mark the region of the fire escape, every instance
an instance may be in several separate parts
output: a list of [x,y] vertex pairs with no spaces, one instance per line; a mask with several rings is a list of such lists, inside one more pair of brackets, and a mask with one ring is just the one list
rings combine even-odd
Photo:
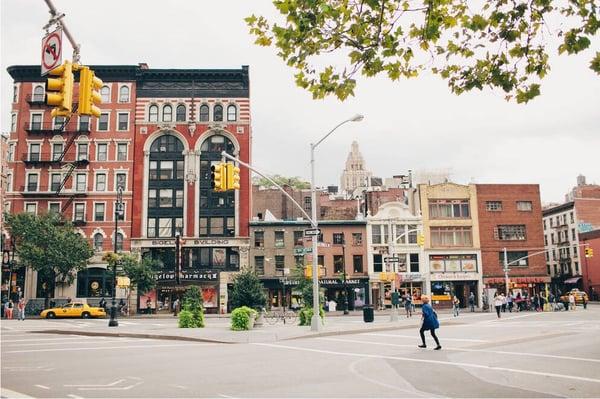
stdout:
[[[76,139],[82,134],[90,133],[90,120],[80,120],[79,127],[73,117],[67,117],[62,120],[56,120],[50,123],[40,122],[31,122],[25,125],[25,131],[31,136],[54,136],[59,135],[63,137],[68,135],[60,153],[33,153],[29,152],[22,157],[22,161],[28,166],[48,167],[58,167],[60,172],[61,176],[60,181],[54,181],[50,171],[50,186],[29,186],[29,181],[21,190],[22,195],[27,197],[68,198],[62,205],[60,211],[63,216],[75,199],[87,196],[87,187],[76,187],[71,191],[66,191],[65,186],[77,168],[87,166],[89,162],[87,152],[82,156],[75,151],[74,160],[65,160]],[[33,95],[26,98],[32,108],[45,106],[44,96]],[[72,116],[77,108],[77,104],[73,103]],[[74,221],[80,225],[85,223],[82,221]],[[51,147],[55,144],[51,142]]]

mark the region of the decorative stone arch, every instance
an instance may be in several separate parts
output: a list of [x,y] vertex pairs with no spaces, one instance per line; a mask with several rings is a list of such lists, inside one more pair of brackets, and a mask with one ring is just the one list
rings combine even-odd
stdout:
[[75,231],[76,233],[81,235],[82,237],[87,238],[88,238],[85,233],[81,228],[76,228]]
[[234,134],[225,129],[221,128],[212,128],[203,133],[201,137],[197,141],[194,149],[198,156],[200,155],[201,149],[202,144],[208,139],[213,136],[218,135],[224,136],[230,140],[233,144],[235,149],[233,155],[237,157],[240,151],[240,144]]
[[[127,236],[124,231],[121,227],[118,227],[117,232],[122,234],[124,240],[125,238],[126,240]],[[114,237],[115,231],[113,230],[110,237],[111,237],[112,242],[114,242]]]
[[147,138],[144,144],[144,153],[149,153],[151,145],[153,144],[156,139],[163,135],[172,135],[177,137],[182,143],[184,147],[184,151],[189,150],[188,142],[185,136],[177,130],[173,129],[160,128],[150,134]]
[[102,228],[96,228],[92,231],[91,236],[92,240],[94,236],[99,233],[100,234],[104,237],[102,238],[106,238],[107,236],[105,232]]

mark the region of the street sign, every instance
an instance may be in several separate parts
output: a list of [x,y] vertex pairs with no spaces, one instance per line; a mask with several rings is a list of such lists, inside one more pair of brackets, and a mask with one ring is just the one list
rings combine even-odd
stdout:
[[62,29],[58,29],[48,34],[42,40],[41,69],[41,76],[45,76],[50,71],[62,64]]
[[384,261],[390,263],[395,263],[400,262],[400,258],[398,257],[386,257],[385,256]]
[[310,229],[304,230],[304,236],[317,236],[321,234],[321,233],[320,229],[316,228],[317,229]]

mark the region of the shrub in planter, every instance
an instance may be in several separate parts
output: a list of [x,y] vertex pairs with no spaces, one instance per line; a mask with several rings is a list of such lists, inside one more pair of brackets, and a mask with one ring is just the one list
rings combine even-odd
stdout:
[[178,324],[179,328],[202,328],[205,326],[204,319],[204,310],[202,304],[202,297],[200,291],[197,287],[190,287],[184,295],[183,304],[183,309],[179,314],[179,322]]
[[[306,307],[302,309],[301,310],[299,314],[299,325],[302,326],[310,326],[311,324],[311,320],[313,315],[313,311],[312,307]],[[324,324],[324,311],[323,307],[320,307],[319,313],[323,324]]]
[[193,314],[191,311],[187,310],[183,310],[179,313],[178,326],[180,328],[195,328],[196,326],[196,322],[194,319]]
[[236,331],[249,330],[252,326],[257,315],[256,311],[246,306],[242,306],[232,311],[231,316],[231,329]]

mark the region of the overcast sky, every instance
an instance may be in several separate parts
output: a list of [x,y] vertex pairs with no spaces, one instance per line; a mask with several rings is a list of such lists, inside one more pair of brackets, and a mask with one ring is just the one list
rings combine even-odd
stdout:
[[[276,12],[270,1],[166,1],[162,0],[124,1],[104,0],[100,2],[53,0],[58,9],[65,13],[68,26],[82,47],[82,64],[137,64],[144,61],[152,68],[238,68],[242,65],[250,65],[254,165],[268,173],[309,178],[309,143],[318,139],[339,122],[356,113],[365,114],[363,122],[346,124],[317,149],[317,185],[338,184],[352,140],[357,140],[368,167],[377,176],[387,177],[412,170],[450,170],[452,180],[458,183],[540,183],[543,202],[560,202],[580,174],[586,175],[589,182],[600,183],[600,77],[588,69],[589,60],[600,47],[597,39],[592,49],[577,56],[551,57],[552,71],[542,84],[542,95],[527,105],[507,104],[501,94],[487,91],[457,96],[450,93],[445,82],[434,76],[424,76],[408,81],[392,82],[384,78],[361,79],[355,97],[343,102],[333,99],[314,101],[309,93],[295,86],[292,72],[275,54],[275,49],[255,46],[242,18],[253,13],[274,18]],[[5,68],[17,64],[39,64],[42,29],[49,16],[44,0],[1,0],[1,86],[2,132],[8,132],[12,84]]]

